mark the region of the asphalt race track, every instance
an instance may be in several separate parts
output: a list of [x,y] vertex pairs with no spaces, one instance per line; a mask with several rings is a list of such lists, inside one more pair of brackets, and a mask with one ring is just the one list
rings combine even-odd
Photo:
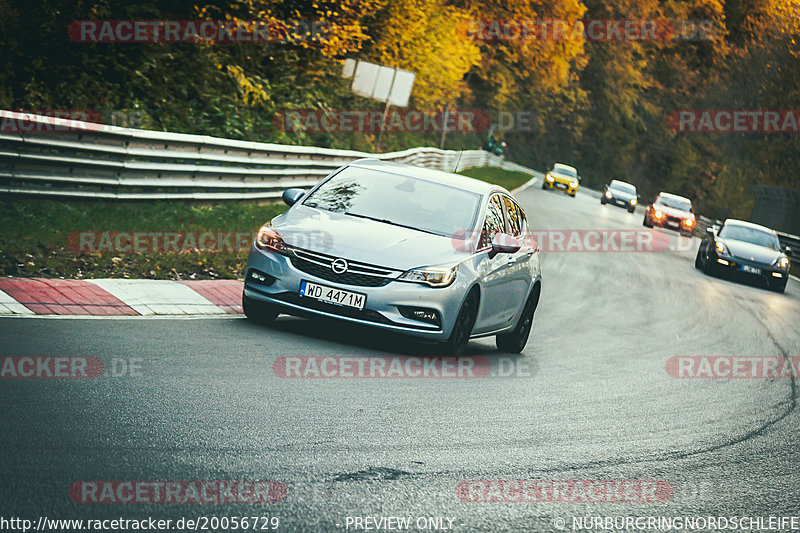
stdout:
[[[517,194],[534,228],[545,230],[644,230],[671,246],[655,252],[543,252],[543,292],[529,343],[520,358],[497,353],[493,338],[471,341],[467,355],[490,359],[494,373],[475,379],[287,379],[276,376],[272,364],[280,356],[436,356],[436,348],[342,324],[283,317],[272,327],[257,326],[241,318],[0,319],[0,356],[94,356],[110,371],[95,379],[1,379],[0,514],[5,517],[81,519],[263,516],[279,518],[278,531],[357,531],[355,517],[411,517],[414,532],[419,518],[442,517],[452,519],[427,523],[456,531],[551,531],[572,530],[574,517],[675,516],[800,516],[800,419],[795,378],[679,379],[667,374],[668,359],[681,356],[800,356],[800,283],[792,279],[784,294],[706,276],[692,266],[699,241],[641,227],[642,215],[605,205],[584,192],[573,198],[533,186]],[[286,486],[286,498],[277,503],[75,503],[68,492],[72,483],[90,480],[120,481],[273,480]],[[668,483],[673,492],[659,501],[588,502],[575,498],[522,502],[462,501],[456,488],[466,480],[656,480]],[[508,377],[497,370],[504,365],[528,370]]]

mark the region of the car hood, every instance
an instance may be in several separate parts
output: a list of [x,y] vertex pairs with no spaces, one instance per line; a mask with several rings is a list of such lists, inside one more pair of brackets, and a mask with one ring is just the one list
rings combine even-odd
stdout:
[[289,245],[355,261],[401,270],[459,262],[470,255],[457,245],[461,242],[450,238],[343,214],[320,210],[299,205],[272,220],[272,224],[284,240]]
[[575,181],[577,181],[577,178],[572,177],[562,174],[555,172],[550,172],[549,174],[557,181],[568,183]]
[[625,200],[623,201],[629,201],[636,197],[636,195],[631,193],[614,189],[607,189],[615,199]]
[[659,204],[653,204],[653,208],[660,211],[666,215],[676,217],[683,219],[688,218],[694,218],[694,214],[682,210]]
[[781,252],[768,247],[748,242],[722,238],[718,239],[723,242],[732,256],[747,261],[753,261],[771,265],[777,258],[781,256]]

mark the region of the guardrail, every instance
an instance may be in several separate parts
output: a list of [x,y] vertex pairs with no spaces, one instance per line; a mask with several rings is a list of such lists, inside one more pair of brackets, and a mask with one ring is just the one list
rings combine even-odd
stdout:
[[207,136],[141,130],[0,110],[0,193],[54,197],[122,199],[277,199],[285,188],[311,186],[336,168],[353,160],[367,157],[450,171],[479,166],[493,166],[540,176],[542,174],[482,150],[451,151],[432,148],[417,148],[396,152],[377,154],[355,151],[232,140]]

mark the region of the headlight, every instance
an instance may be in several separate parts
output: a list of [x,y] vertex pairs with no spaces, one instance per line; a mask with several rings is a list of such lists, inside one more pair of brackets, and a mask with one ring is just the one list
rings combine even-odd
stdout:
[[606,198],[612,198],[612,195],[610,191],[606,191],[605,194]]
[[686,226],[692,226],[694,222],[692,219],[685,219],[684,223],[685,223]]
[[727,252],[725,245],[721,242],[717,241],[715,242],[716,248],[718,253],[726,253],[726,250]]
[[406,272],[400,276],[399,280],[411,282],[420,283],[439,288],[448,286],[453,282],[457,274],[458,266],[448,268],[446,267],[429,267],[411,270]]
[[661,211],[657,210],[655,212],[655,217],[659,219],[663,217],[663,213]]
[[633,198],[630,203],[632,205],[637,205],[637,199],[635,198]]
[[572,181],[571,183],[570,181],[570,186],[573,188],[577,188],[578,186],[578,181]]
[[546,180],[549,182],[553,182],[554,180],[554,178],[548,173],[546,176]]
[[784,256],[783,256],[776,260],[776,262],[777,266],[782,269],[787,269],[789,266],[790,261],[789,261],[788,257]]
[[286,254],[286,245],[279,233],[272,228],[271,223],[267,223],[260,228],[256,240],[256,245],[258,248],[265,249],[282,254]]

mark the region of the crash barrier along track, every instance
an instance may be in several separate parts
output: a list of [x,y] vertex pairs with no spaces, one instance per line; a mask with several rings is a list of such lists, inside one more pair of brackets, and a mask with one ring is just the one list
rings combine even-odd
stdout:
[[482,150],[455,151],[432,148],[415,148],[397,152],[374,154],[356,151],[233,140],[207,136],[134,129],[0,110],[0,123],[13,126],[0,128],[0,193],[57,197],[133,200],[142,199],[179,199],[222,200],[279,198],[283,190],[290,187],[310,187],[335,169],[351,161],[366,157],[448,171],[483,166],[492,166],[542,177],[541,173]]

